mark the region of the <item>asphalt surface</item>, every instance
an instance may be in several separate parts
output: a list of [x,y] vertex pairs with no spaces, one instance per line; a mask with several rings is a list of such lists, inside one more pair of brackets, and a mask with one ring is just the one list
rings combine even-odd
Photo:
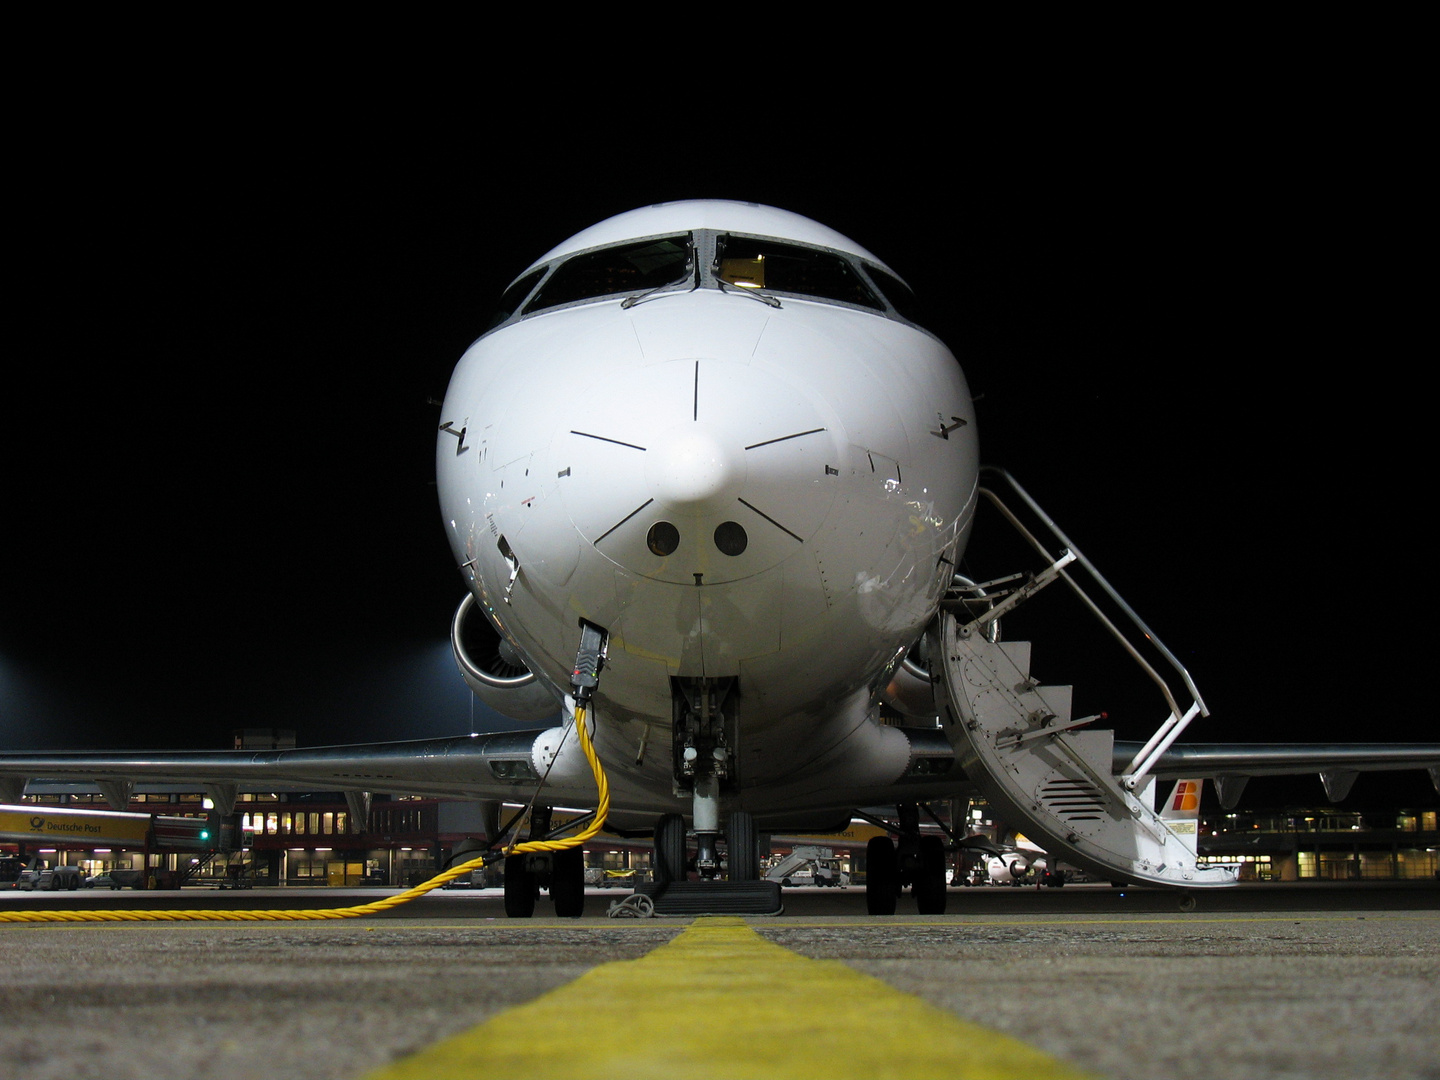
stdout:
[[[1440,1077],[1440,888],[1434,885],[1258,886],[1202,895],[1196,912],[1180,913],[1171,894],[1101,888],[952,890],[947,916],[918,916],[866,917],[862,890],[787,890],[785,916],[748,921],[763,937],[803,956],[838,960],[971,1022],[1019,1038],[1081,1069],[1118,1078]],[[306,923],[109,923],[0,925],[0,1077],[358,1077],[569,982],[600,963],[637,958],[675,936],[688,920],[608,920],[603,908],[623,893],[594,891],[583,920],[506,920],[494,892],[444,892],[378,917]],[[376,889],[244,892],[0,894],[0,911],[132,907],[332,907],[376,898]],[[845,1076],[845,1029],[775,1047],[776,1075]],[[635,1015],[638,1053],[659,1030],[683,1039],[686,1012],[681,1001],[669,1016]],[[948,1075],[966,1076],[963,1058]]]

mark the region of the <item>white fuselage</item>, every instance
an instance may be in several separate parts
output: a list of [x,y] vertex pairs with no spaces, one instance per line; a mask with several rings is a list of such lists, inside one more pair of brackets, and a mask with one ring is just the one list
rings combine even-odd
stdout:
[[[876,784],[904,765],[903,752],[873,720],[875,696],[890,668],[923,631],[949,582],[973,514],[978,464],[973,409],[959,364],[938,340],[889,313],[781,292],[778,307],[695,274],[692,284],[642,295],[614,294],[516,318],[478,340],[460,360],[447,395],[437,457],[441,506],[453,551],[478,602],[537,675],[561,693],[568,688],[582,617],[609,631],[608,660],[596,698],[597,745],[622,799],[657,807],[673,802],[667,736],[672,714],[672,677],[738,679],[737,800],[760,809],[794,797],[833,778],[834,756],[848,740],[869,763],[851,781]],[[681,230],[719,230],[784,237],[876,262],[873,256],[806,219],[744,204],[682,203],[625,214],[576,238],[569,250]],[[565,245],[541,261],[564,259]]]

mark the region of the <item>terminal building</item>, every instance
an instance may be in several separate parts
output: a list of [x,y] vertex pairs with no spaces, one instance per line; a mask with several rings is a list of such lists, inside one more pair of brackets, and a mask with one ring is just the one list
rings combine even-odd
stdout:
[[[218,822],[203,790],[173,785],[140,785],[125,808],[130,815],[151,815],[152,828],[96,840],[79,831],[65,834],[27,833],[24,827],[0,829],[0,854],[80,867],[91,877],[117,870],[141,871],[148,887],[176,887],[188,884],[251,886],[409,886],[427,880],[486,835],[480,803],[451,800],[374,797],[360,822],[344,794],[291,791],[240,794],[228,821]],[[1242,864],[1241,881],[1363,881],[1440,878],[1440,828],[1435,807],[1367,812],[1330,807],[1258,812],[1227,812],[1201,816],[1200,845],[1201,860]],[[587,846],[586,867],[622,883],[649,878],[650,841],[602,834]],[[854,876],[863,873],[865,843],[880,830],[857,820],[843,834],[771,838],[771,855],[782,856],[797,842],[832,848],[840,870]],[[33,782],[6,821],[23,808],[102,812],[112,809],[101,792],[84,784]],[[1013,839],[978,800],[969,806],[967,834],[979,832],[1002,845]],[[195,824],[189,831],[175,824],[189,820]]]
[[[484,832],[477,803],[411,798],[373,801],[358,832],[346,797],[339,793],[279,792],[238,795],[233,814],[219,821],[205,792],[172,785],[141,785],[131,796],[125,816],[150,815],[154,825],[133,835],[91,841],[82,833],[58,834],[10,827],[0,831],[0,852],[24,860],[37,856],[49,865],[77,865],[92,877],[118,870],[142,872],[148,887],[177,887],[190,884],[249,886],[307,886],[410,885],[432,876],[455,846]],[[13,811],[53,807],[72,812],[89,809],[98,822],[116,817],[104,795],[82,784],[41,782],[30,784],[22,802],[10,808],[9,819],[21,816]],[[174,822],[194,822],[189,836],[173,843]],[[38,826],[44,817],[32,813],[30,820]]]
[[1440,879],[1440,837],[1436,809],[1408,809],[1366,813],[1329,807],[1260,812],[1230,812],[1202,818],[1200,848],[1204,860],[1242,863],[1242,880],[1353,880]]

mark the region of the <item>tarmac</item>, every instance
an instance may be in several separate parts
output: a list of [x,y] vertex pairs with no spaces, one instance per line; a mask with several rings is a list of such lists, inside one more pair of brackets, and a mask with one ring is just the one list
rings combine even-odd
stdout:
[[[1440,884],[1262,884],[1201,894],[1195,911],[1182,914],[1172,893],[1099,887],[952,889],[945,916],[916,916],[907,897],[894,918],[866,917],[862,888],[786,890],[784,916],[725,920],[619,920],[604,917],[620,890],[593,890],[580,920],[541,918],[507,921],[498,891],[444,891],[381,915],[337,921],[0,924],[0,1077],[333,1078],[428,1076],[798,1077],[1091,1075],[1120,1078],[1440,1077]],[[0,894],[0,910],[335,907],[372,900],[387,890],[269,889],[244,892]]]

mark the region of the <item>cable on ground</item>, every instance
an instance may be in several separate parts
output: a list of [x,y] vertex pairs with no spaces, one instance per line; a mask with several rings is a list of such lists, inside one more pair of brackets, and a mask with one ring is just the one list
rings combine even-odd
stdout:
[[607,911],[607,918],[654,918],[654,902],[651,897],[637,892],[629,897],[611,903]]

